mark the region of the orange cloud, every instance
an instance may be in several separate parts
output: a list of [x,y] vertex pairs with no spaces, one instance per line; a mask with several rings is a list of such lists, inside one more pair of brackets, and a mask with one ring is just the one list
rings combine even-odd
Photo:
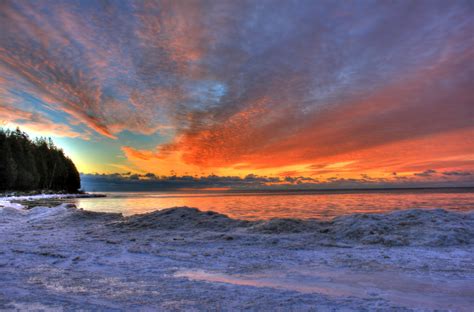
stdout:
[[123,145],[122,150],[128,158],[132,159],[136,159],[145,160],[145,161],[150,160],[154,158],[158,158],[157,154],[151,151],[145,150],[139,150],[132,148],[128,146],[124,146]]
[[[445,6],[419,4],[425,14],[415,14],[411,5],[375,4],[369,17],[363,8],[346,17],[339,14],[349,10],[343,2],[327,7],[308,3],[299,7],[279,1],[261,6],[243,2],[162,1],[158,2],[92,3],[86,6],[71,1],[55,5],[6,1],[2,8],[0,58],[0,101],[11,107],[65,112],[70,126],[117,140],[113,146],[130,145],[121,148],[129,163],[116,165],[164,174],[174,173],[247,175],[254,172],[263,175],[312,175],[324,179],[366,177],[394,179],[391,172],[406,176],[432,169],[444,168],[450,172],[472,169],[472,121],[474,117],[474,95],[471,76],[474,62],[471,16],[467,13],[465,4],[456,2]],[[70,127],[54,124],[32,113],[21,120],[31,126],[71,136],[76,135]],[[127,130],[168,142],[150,150],[140,148],[140,141],[129,143]]]
[[[445,75],[462,70],[459,66],[472,59],[471,53],[466,53],[456,58],[441,57],[430,67],[415,70],[401,79],[359,99],[355,98],[312,113],[302,114],[295,107],[281,103],[277,106],[273,106],[274,99],[268,98],[260,102],[249,104],[246,108],[231,115],[226,119],[209,126],[199,124],[194,128],[184,130],[174,143],[160,147],[165,151],[173,150],[182,153],[184,162],[191,164],[207,167],[233,166],[239,163],[246,163],[249,170],[310,163],[329,157],[335,157],[360,150],[383,148],[384,145],[418,138],[435,137],[439,134],[460,131],[466,134],[456,141],[459,148],[454,147],[458,153],[468,152],[472,130],[462,130],[471,126],[474,119],[474,92],[468,87],[469,77],[461,77],[457,85],[444,89],[442,94],[434,94],[430,90],[442,88]],[[352,162],[355,158],[344,158],[344,162]],[[452,104],[452,98],[456,98],[456,103]],[[438,144],[445,145],[441,140]]]

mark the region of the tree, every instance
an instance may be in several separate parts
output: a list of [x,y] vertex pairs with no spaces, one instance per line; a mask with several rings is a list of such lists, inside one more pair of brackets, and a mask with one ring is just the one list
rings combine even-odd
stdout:
[[66,182],[66,186],[68,191],[76,191],[81,188],[80,174],[79,173],[76,167],[71,159],[67,158],[66,159],[67,175]]
[[33,142],[26,133],[17,128],[15,131],[4,131],[0,128],[0,190],[50,190],[76,192],[80,187],[80,176],[72,160],[65,156],[63,151],[55,146],[51,139],[40,138]]
[[35,147],[30,140],[27,134],[23,132],[18,128],[13,132],[11,132],[7,138],[10,144],[11,153],[16,163],[17,171],[17,177],[15,183],[15,189],[20,190],[29,190],[37,188],[38,179],[38,175],[33,155]]
[[40,138],[35,141],[36,151],[34,155],[35,157],[36,166],[39,177],[38,186],[39,189],[47,189],[48,173],[49,175],[48,165],[47,160],[49,151],[46,139]]
[[0,129],[0,190],[8,190],[13,188],[15,184],[17,177],[17,167],[12,155],[10,146],[7,140],[7,135],[4,131]]

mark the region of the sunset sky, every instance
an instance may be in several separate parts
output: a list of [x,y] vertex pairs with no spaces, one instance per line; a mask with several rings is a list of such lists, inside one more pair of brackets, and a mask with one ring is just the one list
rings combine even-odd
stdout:
[[473,1],[192,1],[1,1],[0,7],[0,122],[7,128],[20,127],[34,136],[50,136],[74,161],[81,172],[89,175],[105,173],[107,178],[149,180],[161,176],[232,176],[274,185],[330,184],[339,182],[385,184],[432,182],[474,186],[474,13]]

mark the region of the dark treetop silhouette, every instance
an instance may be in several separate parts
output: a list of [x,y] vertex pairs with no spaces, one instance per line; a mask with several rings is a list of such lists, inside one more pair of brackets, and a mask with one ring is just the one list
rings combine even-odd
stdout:
[[32,141],[26,133],[17,128],[15,131],[6,130],[0,129],[0,191],[11,190],[27,191],[34,190],[49,190],[75,192],[79,190],[81,186],[80,181],[80,175],[71,159],[64,155],[63,151],[54,145],[51,139],[41,138]]

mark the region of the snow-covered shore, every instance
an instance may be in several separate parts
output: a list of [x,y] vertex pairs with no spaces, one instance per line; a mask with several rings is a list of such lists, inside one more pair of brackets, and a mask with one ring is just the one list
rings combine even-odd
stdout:
[[22,202],[32,202],[52,200],[58,200],[78,198],[84,198],[105,197],[105,195],[101,194],[80,193],[70,194],[64,193],[66,194],[47,194],[25,195],[19,195],[14,194],[10,196],[0,196],[0,208],[5,207],[13,207],[19,209],[26,208],[26,205],[23,205]]
[[133,310],[196,311],[219,310],[283,311],[370,310],[435,310],[470,311],[474,303],[474,213],[461,214],[442,210],[411,210],[380,214],[343,216],[330,221],[283,219],[264,221],[246,221],[232,219],[220,214],[182,207],[127,217],[117,214],[90,212],[77,209],[69,203],[54,208],[38,207],[27,210],[16,206],[0,208],[0,310]]
[[53,194],[46,194],[24,195],[17,195],[13,192],[11,196],[0,196],[0,201],[24,200],[26,201],[31,200],[57,199],[76,198],[87,198],[100,197],[104,197],[106,196],[102,194],[80,193],[75,193],[67,194],[69,193],[59,194],[61,193]]

